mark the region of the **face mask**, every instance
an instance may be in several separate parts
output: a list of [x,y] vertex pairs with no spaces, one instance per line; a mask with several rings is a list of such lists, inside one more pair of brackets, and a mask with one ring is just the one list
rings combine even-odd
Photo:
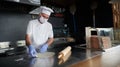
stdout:
[[41,16],[39,19],[42,24],[48,21],[48,19],[45,19],[45,18]]

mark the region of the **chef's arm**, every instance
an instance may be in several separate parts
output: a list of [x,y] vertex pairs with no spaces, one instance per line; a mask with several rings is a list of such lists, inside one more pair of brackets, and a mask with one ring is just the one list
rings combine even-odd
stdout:
[[53,43],[54,39],[55,38],[49,38],[47,42],[48,45],[51,45]]
[[27,33],[25,38],[26,42],[26,45],[29,46],[31,44],[30,37]]

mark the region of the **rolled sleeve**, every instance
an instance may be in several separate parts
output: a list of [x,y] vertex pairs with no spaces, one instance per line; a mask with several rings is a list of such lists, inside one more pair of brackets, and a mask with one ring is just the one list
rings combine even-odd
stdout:
[[31,35],[32,33],[32,25],[31,20],[28,24],[26,34]]
[[54,37],[52,25],[49,32],[49,38],[53,38]]

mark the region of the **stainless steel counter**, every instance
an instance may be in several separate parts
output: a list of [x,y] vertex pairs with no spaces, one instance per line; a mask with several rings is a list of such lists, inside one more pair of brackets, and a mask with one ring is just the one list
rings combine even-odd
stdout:
[[8,56],[4,57],[0,57],[0,66],[3,67],[65,67],[78,62],[86,59],[87,58],[92,57],[90,56],[94,56],[98,54],[101,54],[101,52],[95,51],[95,52],[88,50],[81,49],[79,48],[80,49],[72,47],[72,53],[68,60],[64,63],[59,65],[58,63],[58,59],[57,58],[58,54],[61,50],[65,48],[66,47],[58,47],[60,48],[55,48],[52,50],[50,50],[55,52],[55,56],[47,58],[27,58],[29,57],[25,54],[19,55]]

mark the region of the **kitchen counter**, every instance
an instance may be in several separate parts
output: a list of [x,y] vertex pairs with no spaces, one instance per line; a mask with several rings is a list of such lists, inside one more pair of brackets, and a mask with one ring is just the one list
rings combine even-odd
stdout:
[[108,48],[110,49],[105,49],[105,52],[101,54],[96,56],[89,59],[87,59],[83,61],[81,61],[75,64],[68,66],[71,67],[120,67],[120,46],[115,46],[117,47]]
[[57,58],[58,54],[61,50],[65,48],[65,46],[60,48],[55,48],[51,50],[47,50],[50,51],[55,52],[55,56],[48,58],[27,58],[29,57],[25,54],[17,55],[2,57],[0,57],[0,66],[3,67],[65,67],[78,62],[84,60],[93,56],[94,56],[98,55],[102,53],[101,51],[94,51],[82,49],[78,48],[80,49],[73,47],[72,48],[72,53],[68,60],[64,63],[60,64],[58,64],[58,59]]

